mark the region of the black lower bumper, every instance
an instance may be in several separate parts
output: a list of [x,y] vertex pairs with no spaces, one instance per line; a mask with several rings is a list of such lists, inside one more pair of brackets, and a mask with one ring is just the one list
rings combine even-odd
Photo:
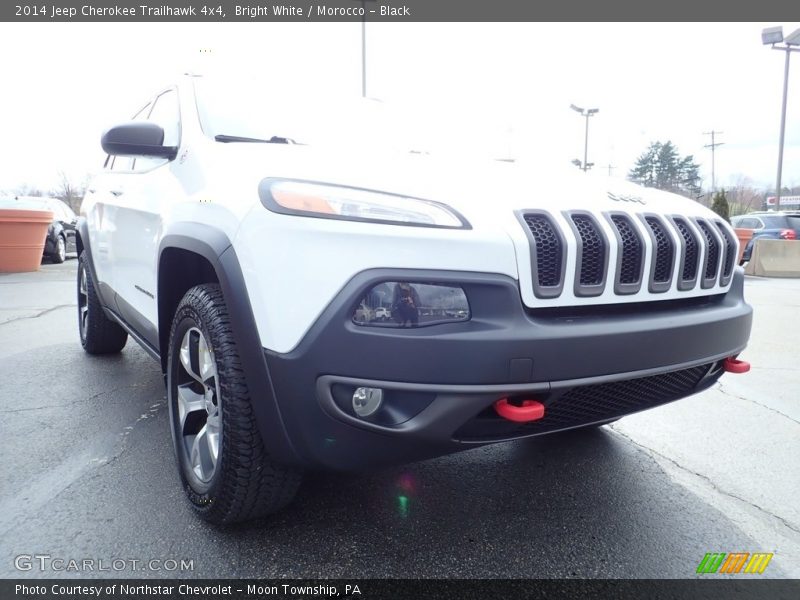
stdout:
[[[411,271],[369,271],[353,279],[323,314],[294,351],[287,354],[265,353],[287,435],[304,465],[347,469],[422,459],[494,441],[544,433],[605,421],[694,394],[712,385],[722,373],[721,361],[744,350],[751,329],[752,310],[743,300],[743,274],[738,268],[728,294],[704,298],[573,309],[527,310],[521,302],[516,280],[497,275]],[[469,321],[422,328],[396,329],[361,327],[352,323],[352,313],[367,289],[387,279],[460,284],[469,299],[472,317]],[[496,400],[503,397],[538,399],[547,409],[543,420],[521,425],[498,417],[491,408]],[[364,386],[384,389],[384,408],[367,420],[356,417],[349,405],[354,389]]]

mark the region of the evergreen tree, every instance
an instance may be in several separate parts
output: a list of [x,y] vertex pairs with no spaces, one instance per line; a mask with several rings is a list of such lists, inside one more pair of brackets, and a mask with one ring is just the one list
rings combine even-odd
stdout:
[[730,223],[729,212],[729,204],[726,197],[724,189],[723,189],[714,195],[711,210],[715,212],[727,222]]
[[642,185],[676,193],[695,199],[700,192],[698,171],[700,166],[695,163],[692,155],[681,157],[671,141],[664,142],[654,142],[641,154],[628,176],[629,180]]

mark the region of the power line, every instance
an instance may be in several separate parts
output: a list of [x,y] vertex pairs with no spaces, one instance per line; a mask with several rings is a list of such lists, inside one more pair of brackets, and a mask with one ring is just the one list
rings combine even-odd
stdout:
[[711,144],[705,145],[704,148],[711,148],[712,158],[712,194],[716,192],[715,175],[715,149],[716,147],[724,144],[724,142],[715,142],[715,135],[724,133],[725,132],[711,130],[713,131],[708,132],[704,132],[703,135],[711,135]]

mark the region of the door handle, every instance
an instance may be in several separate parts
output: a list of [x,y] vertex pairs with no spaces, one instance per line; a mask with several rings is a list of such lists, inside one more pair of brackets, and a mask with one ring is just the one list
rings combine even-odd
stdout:
[[116,197],[117,197],[121,196],[124,192],[124,190],[117,189],[115,190],[110,190],[110,193]]

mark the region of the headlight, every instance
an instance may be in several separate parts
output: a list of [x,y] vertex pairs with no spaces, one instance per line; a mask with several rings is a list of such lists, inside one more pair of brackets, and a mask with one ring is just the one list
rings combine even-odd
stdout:
[[468,222],[453,209],[443,204],[427,200],[357,188],[300,181],[267,178],[262,181],[259,187],[260,198],[265,207],[277,213],[347,220],[446,228],[469,228]]
[[465,294],[462,288],[441,284],[391,281],[379,284],[371,288],[364,296],[353,314],[353,321],[358,325],[364,325],[384,327],[418,327],[453,322],[460,322],[469,320],[471,316],[470,308]]

